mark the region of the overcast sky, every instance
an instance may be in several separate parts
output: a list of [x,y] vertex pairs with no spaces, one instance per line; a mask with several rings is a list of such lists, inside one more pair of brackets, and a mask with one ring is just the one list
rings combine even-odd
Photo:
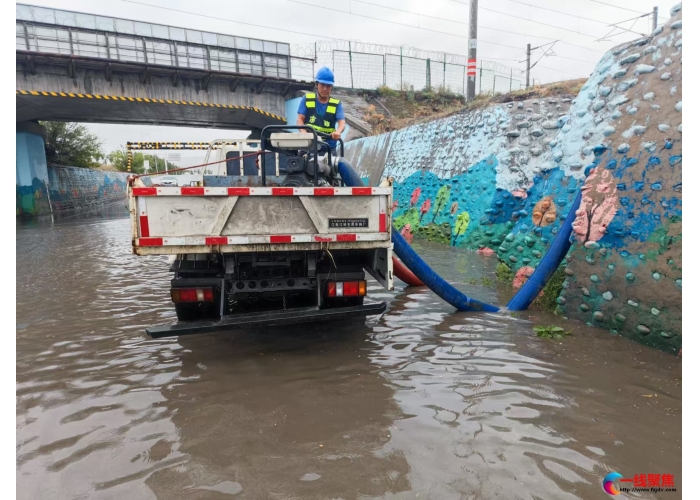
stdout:
[[[96,2],[92,0],[32,0],[23,3],[190,28],[304,45],[330,38],[342,39],[397,46],[402,45],[466,56],[469,16],[469,0],[229,0],[225,2],[210,0],[187,1],[183,0],[112,0],[108,2]],[[640,36],[627,32],[599,42],[612,28],[608,25],[634,18],[659,6],[659,23],[666,22],[674,0],[481,0],[478,15],[478,58],[523,70],[527,42],[537,46],[560,39],[553,49],[556,55],[544,57],[532,71],[532,76],[538,84],[588,76],[603,53],[618,44]],[[162,140],[186,140],[205,141],[225,137],[238,138],[246,136],[245,132],[185,128],[90,124],[90,128],[104,140],[104,149],[109,152],[127,141]],[[639,33],[649,33],[652,27],[649,16],[619,25]],[[533,51],[533,62],[543,54],[542,50]]]

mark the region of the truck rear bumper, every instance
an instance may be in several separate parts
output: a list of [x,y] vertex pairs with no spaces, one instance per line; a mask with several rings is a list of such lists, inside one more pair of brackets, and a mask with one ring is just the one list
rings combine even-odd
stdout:
[[240,314],[223,316],[219,321],[201,321],[181,322],[174,325],[160,326],[147,328],[146,332],[153,338],[159,338],[221,331],[231,328],[245,326],[258,326],[285,325],[299,323],[324,321],[382,314],[386,309],[386,303],[380,303],[349,307],[325,309],[318,309],[317,307],[293,309],[281,311],[272,311]]

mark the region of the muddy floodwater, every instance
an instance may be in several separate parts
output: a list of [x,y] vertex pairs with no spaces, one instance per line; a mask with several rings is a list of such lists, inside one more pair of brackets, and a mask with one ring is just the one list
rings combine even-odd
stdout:
[[[165,257],[138,257],[131,254],[129,222],[120,210],[50,222],[16,223],[17,301],[16,495],[22,499],[416,499],[607,499],[601,480],[611,470],[627,478],[643,474],[671,475],[677,492],[629,494],[634,498],[681,498],[681,360],[600,330],[534,310],[519,315],[458,313],[426,288],[407,289],[399,280],[391,293],[370,281],[369,296],[389,303],[386,314],[358,323],[325,324],[155,340],[143,333],[146,326],[176,322],[169,296],[169,275]],[[510,291],[491,286],[496,261],[468,251],[430,244],[415,244],[422,256],[442,275],[472,297],[505,305]],[[559,342],[533,337],[532,326],[551,324],[572,328],[572,336]]]

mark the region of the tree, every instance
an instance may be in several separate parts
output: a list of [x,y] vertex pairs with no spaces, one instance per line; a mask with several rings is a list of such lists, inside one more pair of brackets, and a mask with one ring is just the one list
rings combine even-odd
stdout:
[[77,123],[61,122],[40,122],[46,129],[45,151],[47,163],[88,168],[99,166],[99,161],[104,158],[102,147],[102,141],[95,135],[90,133],[86,127]]
[[[177,169],[178,166],[168,161],[153,155],[144,154],[140,152],[133,152],[132,157],[131,170],[133,173],[140,174],[146,173],[144,169],[144,161],[149,160],[149,173],[153,174],[167,170]],[[117,170],[127,172],[127,163],[128,153],[126,147],[122,146],[118,149],[113,151],[106,156],[108,160]],[[178,175],[179,172],[173,173]]]

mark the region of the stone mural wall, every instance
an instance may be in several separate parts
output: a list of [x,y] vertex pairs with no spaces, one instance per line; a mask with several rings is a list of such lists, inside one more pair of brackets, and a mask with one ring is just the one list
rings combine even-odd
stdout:
[[108,172],[84,168],[49,165],[48,169],[49,187],[49,194],[53,211],[79,210],[101,206],[105,204],[122,200],[126,198],[126,181],[128,174],[120,172]]
[[346,155],[372,185],[385,176],[394,177],[394,224],[408,240],[422,237],[495,255],[512,270],[520,284],[536,268],[567,215],[579,190],[584,190],[574,226],[573,245],[566,262],[566,282],[558,300],[559,312],[673,353],[681,347],[681,138],[682,92],[681,69],[682,36],[681,5],[672,8],[671,19],[649,36],[618,47],[605,54],[575,99],[550,98],[500,104],[348,143]]
[[40,134],[16,131],[16,216],[36,216],[50,213],[47,188],[48,176],[43,139]]

